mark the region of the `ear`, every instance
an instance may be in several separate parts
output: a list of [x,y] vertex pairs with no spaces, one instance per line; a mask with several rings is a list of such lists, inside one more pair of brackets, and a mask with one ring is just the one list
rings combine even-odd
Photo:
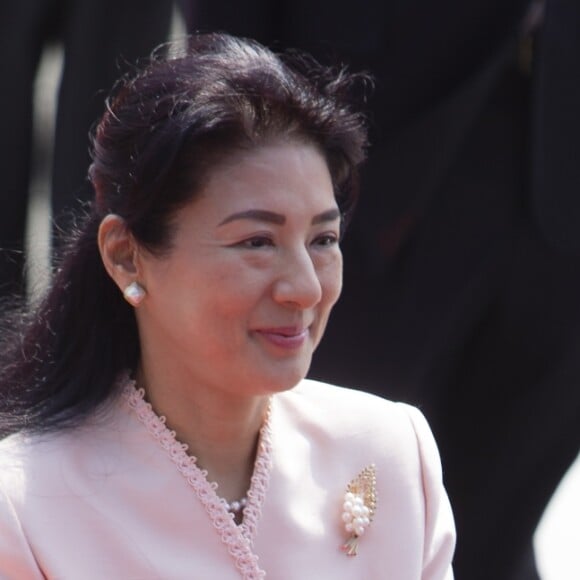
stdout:
[[139,275],[138,259],[139,251],[138,245],[128,228],[124,219],[115,214],[108,214],[101,222],[98,233],[98,246],[105,269],[120,289],[124,291],[127,286],[138,279]]

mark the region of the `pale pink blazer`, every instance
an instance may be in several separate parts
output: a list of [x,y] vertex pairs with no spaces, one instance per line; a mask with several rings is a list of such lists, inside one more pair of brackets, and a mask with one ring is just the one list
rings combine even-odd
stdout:
[[[294,390],[272,396],[269,420],[263,429],[244,524],[236,527],[206,476],[130,383],[124,386],[123,394],[100,417],[75,430],[48,436],[13,436],[0,443],[0,578],[12,580],[153,580],[267,578],[277,580],[341,579],[366,580],[450,580],[453,576],[451,565],[455,536],[453,519],[442,481],[439,455],[428,425],[418,410],[355,391],[304,379]],[[375,464],[378,502],[372,523],[360,538],[357,556],[348,556],[340,549],[348,537],[341,518],[346,485],[369,464]]]

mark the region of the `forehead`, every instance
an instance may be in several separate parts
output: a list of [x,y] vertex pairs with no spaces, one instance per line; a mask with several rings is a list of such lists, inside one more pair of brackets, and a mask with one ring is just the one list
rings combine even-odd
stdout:
[[324,156],[315,145],[297,141],[272,143],[232,153],[208,171],[204,185],[199,193],[201,198],[213,197],[215,201],[245,203],[275,201],[287,197],[293,198],[297,203],[303,200],[309,203],[320,203],[328,205],[334,201],[334,192],[330,173]]
[[261,171],[267,171],[270,166],[280,163],[291,164],[303,166],[314,160],[324,163],[328,171],[324,156],[319,147],[310,142],[297,139],[277,139],[268,142],[247,148],[234,149],[222,158],[210,172],[210,176],[227,174],[232,171],[237,171],[241,169]]

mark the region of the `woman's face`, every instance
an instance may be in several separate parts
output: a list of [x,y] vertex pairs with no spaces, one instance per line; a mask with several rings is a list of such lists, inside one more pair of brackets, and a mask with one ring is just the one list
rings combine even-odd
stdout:
[[341,292],[342,258],[338,243],[340,218],[327,165],[322,155],[313,146],[295,142],[284,142],[239,153],[213,170],[199,196],[177,214],[173,247],[167,256],[155,257],[145,253],[140,259],[140,279],[147,291],[147,297],[137,310],[142,352],[147,364],[170,363],[173,369],[183,369],[200,385],[240,394],[262,394],[291,388],[307,374],[313,352],[321,339],[331,310]]

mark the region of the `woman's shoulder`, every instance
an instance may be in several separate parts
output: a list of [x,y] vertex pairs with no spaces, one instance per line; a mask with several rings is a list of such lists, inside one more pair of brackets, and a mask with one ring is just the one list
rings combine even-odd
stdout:
[[20,467],[25,463],[29,462],[33,464],[37,464],[45,458],[53,455],[55,451],[66,437],[59,433],[45,433],[47,434],[20,432],[8,436],[0,440],[0,475],[11,467]]
[[118,443],[121,431],[117,413],[108,412],[101,415],[94,415],[78,425],[48,432],[19,432],[0,440],[0,487],[8,494],[12,488],[23,489],[23,484],[30,490],[43,488],[48,493],[51,488],[58,489],[62,485],[67,473],[76,468],[92,467],[96,464],[103,463],[103,456],[111,453],[112,447]]
[[294,418],[304,428],[309,424],[325,431],[330,435],[341,438],[349,438],[367,435],[381,444],[397,439],[399,445],[405,440],[416,446],[418,438],[430,437],[430,429],[420,410],[406,403],[396,402],[362,391],[309,379],[304,379],[292,390],[280,394],[278,404],[290,419]]
[[40,434],[18,433],[9,436],[0,441],[0,490],[8,496],[17,504],[23,497],[23,491],[31,486],[42,485],[54,472],[52,467],[59,464],[63,449],[63,436],[58,434]]
[[414,407],[405,403],[395,401],[367,392],[363,389],[355,389],[311,379],[304,379],[293,389],[281,394],[288,404],[302,407],[303,409],[312,408],[348,417],[363,413],[368,417],[379,417],[383,422],[385,418],[404,417],[421,412]]
[[397,505],[398,521],[408,520],[410,514],[424,513],[425,534],[433,534],[432,526],[442,526],[441,534],[451,552],[453,543],[453,520],[443,485],[440,456],[435,440],[427,421],[420,410],[408,404],[391,401],[365,392],[305,379],[292,390],[281,394],[274,409],[281,420],[274,423],[282,433],[277,433],[282,448],[298,449],[306,440],[309,457],[315,458],[313,470],[320,481],[330,477],[334,480],[347,482],[371,465],[375,469],[378,495],[383,498],[392,498]]

